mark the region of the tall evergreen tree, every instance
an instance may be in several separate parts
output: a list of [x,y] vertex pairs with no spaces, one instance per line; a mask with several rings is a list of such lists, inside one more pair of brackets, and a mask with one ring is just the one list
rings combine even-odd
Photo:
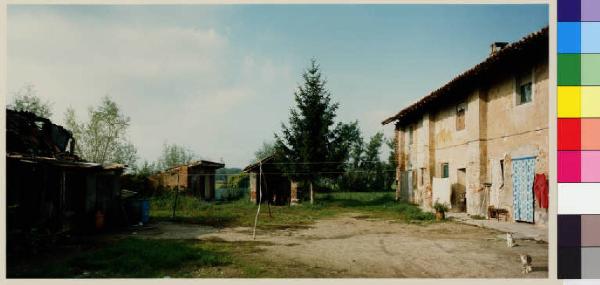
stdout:
[[357,122],[349,124],[338,123],[334,121],[339,104],[331,101],[331,94],[325,87],[326,82],[323,78],[316,60],[312,59],[309,67],[302,75],[304,83],[298,87],[295,96],[296,107],[290,110],[289,126],[282,124],[282,135],[275,135],[276,142],[275,146],[277,155],[282,161],[287,162],[280,167],[290,178],[308,183],[310,191],[310,202],[314,203],[314,184],[319,178],[339,176],[344,170],[344,163],[348,158],[350,145],[353,137],[359,136]]

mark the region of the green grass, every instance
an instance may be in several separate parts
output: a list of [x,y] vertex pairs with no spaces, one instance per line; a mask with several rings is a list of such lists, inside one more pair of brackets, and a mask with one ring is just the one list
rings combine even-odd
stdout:
[[[282,228],[303,226],[322,218],[330,217],[344,213],[362,213],[371,218],[377,218],[395,220],[406,222],[421,222],[434,220],[434,215],[420,210],[417,206],[404,202],[395,202],[393,192],[342,192],[338,193],[317,194],[316,201],[313,205],[306,201],[297,206],[271,206],[271,217],[267,206],[262,204],[258,227],[263,229],[272,228]],[[175,221],[206,225],[220,228],[238,226],[252,227],[257,209],[256,205],[248,201],[247,197],[236,201],[228,202],[206,202],[190,196],[181,196],[178,201]],[[173,196],[166,195],[152,198],[151,203],[151,217],[156,220],[172,220]]]
[[424,212],[415,205],[404,202],[398,202],[394,200],[395,194],[391,192],[343,192],[339,193],[335,193],[319,195],[320,202],[329,207],[333,206],[346,210],[358,211],[364,213],[373,218],[378,218],[398,220],[409,222],[413,221],[431,221],[436,218],[432,213]]
[[[176,221],[206,225],[220,228],[238,226],[253,226],[257,209],[257,205],[245,199],[229,202],[206,202],[190,196],[179,197],[176,212]],[[261,207],[260,221],[259,226],[263,228],[293,226],[309,223],[317,219],[334,215],[335,212],[320,205],[314,205],[304,204],[300,206],[271,206],[271,216],[269,216],[269,209],[264,203]],[[162,196],[151,199],[151,218],[158,220],[172,220],[173,206],[173,198],[169,196]]]
[[126,238],[106,244],[98,249],[87,250],[71,257],[57,262],[51,262],[46,266],[38,266],[34,268],[25,268],[12,273],[10,277],[45,278],[86,277],[90,278],[99,277],[124,278],[158,278],[166,276],[180,277],[185,276],[186,272],[180,269],[187,267],[201,268],[226,265],[231,263],[231,259],[227,253],[214,248],[208,247],[197,241],[173,240],[157,240],[130,238]]
[[471,218],[475,220],[486,220],[487,218],[487,217],[480,215],[470,215],[470,219]]

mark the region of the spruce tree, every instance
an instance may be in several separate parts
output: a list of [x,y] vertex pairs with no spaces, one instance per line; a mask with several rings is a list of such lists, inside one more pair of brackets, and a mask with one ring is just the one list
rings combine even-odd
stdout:
[[308,183],[310,191],[310,202],[314,203],[314,182],[323,177],[335,177],[341,175],[345,168],[343,162],[347,161],[352,138],[358,136],[357,122],[349,124],[338,123],[334,121],[339,104],[331,101],[331,94],[325,87],[326,82],[323,78],[318,64],[313,58],[309,67],[302,75],[304,81],[302,85],[298,86],[295,96],[296,108],[290,109],[289,125],[282,124],[282,135],[275,135],[276,143],[276,154],[284,164],[280,167],[287,176],[294,180]]

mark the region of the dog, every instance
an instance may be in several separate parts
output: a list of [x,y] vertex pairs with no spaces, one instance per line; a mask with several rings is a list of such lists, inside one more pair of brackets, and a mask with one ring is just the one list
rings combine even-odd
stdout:
[[520,254],[520,258],[522,267],[522,274],[526,274],[532,272],[532,258],[530,255],[524,254]]

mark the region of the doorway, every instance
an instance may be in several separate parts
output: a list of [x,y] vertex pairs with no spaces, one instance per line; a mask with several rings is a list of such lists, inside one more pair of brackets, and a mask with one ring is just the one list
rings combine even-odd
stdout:
[[452,208],[459,212],[466,212],[466,168],[457,168],[457,183],[453,184],[452,199]]

